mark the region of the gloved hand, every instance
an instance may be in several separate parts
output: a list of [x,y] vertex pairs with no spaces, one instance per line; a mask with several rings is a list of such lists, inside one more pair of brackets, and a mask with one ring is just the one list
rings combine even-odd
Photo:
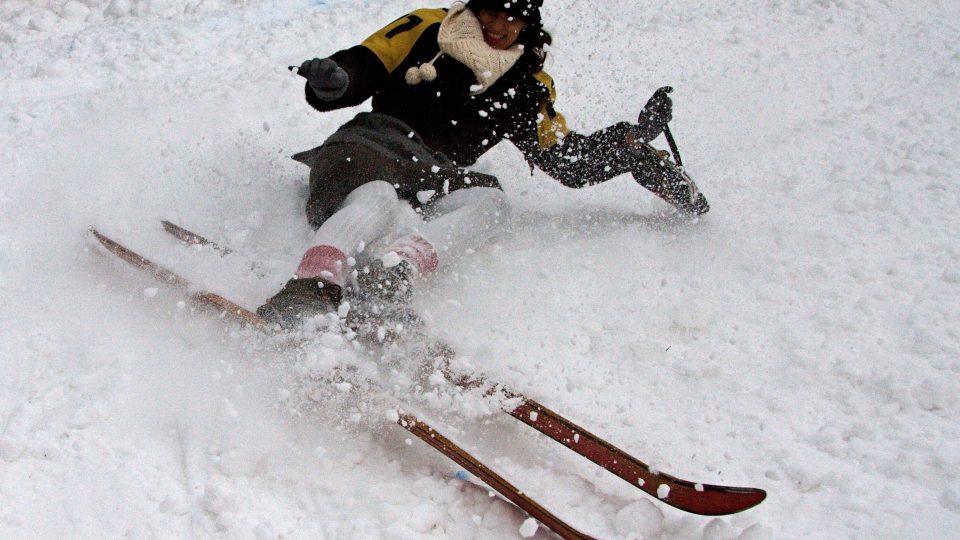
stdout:
[[318,98],[325,101],[331,101],[342,97],[346,92],[349,82],[349,76],[335,61],[329,58],[321,59],[315,58],[303,62],[297,73],[307,79],[310,87]]
[[634,136],[642,142],[647,142],[654,139],[661,134],[665,125],[672,120],[672,101],[667,94],[673,91],[672,87],[667,86],[658,89],[648,101],[639,116],[638,120],[638,124],[635,129]]

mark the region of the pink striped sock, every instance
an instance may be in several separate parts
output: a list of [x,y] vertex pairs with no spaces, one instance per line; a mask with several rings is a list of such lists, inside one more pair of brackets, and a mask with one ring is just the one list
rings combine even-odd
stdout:
[[404,260],[413,266],[421,276],[425,276],[435,271],[439,265],[439,258],[435,249],[431,243],[418,234],[410,234],[396,241],[387,251],[392,251],[396,253]]
[[343,286],[347,265],[347,257],[342,251],[335,247],[327,245],[321,245],[310,248],[305,254],[296,272],[296,278],[314,278],[319,277],[329,282]]

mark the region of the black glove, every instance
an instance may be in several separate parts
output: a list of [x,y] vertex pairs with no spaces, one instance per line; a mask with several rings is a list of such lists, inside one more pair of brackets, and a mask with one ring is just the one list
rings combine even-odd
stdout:
[[307,79],[310,87],[318,98],[325,101],[331,101],[342,97],[346,92],[349,81],[349,76],[335,61],[329,58],[321,59],[315,58],[303,62],[297,73]]
[[635,128],[634,136],[643,142],[647,142],[654,139],[660,135],[663,131],[664,126],[672,120],[672,101],[667,94],[673,91],[672,87],[667,86],[658,89],[648,101],[639,116],[638,120],[638,124]]

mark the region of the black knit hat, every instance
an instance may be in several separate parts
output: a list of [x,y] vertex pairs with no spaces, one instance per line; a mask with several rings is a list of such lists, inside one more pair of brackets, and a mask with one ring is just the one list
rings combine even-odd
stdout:
[[465,6],[475,13],[483,9],[494,11],[504,12],[512,16],[522,20],[533,26],[539,26],[541,22],[540,8],[543,4],[543,0],[469,0]]

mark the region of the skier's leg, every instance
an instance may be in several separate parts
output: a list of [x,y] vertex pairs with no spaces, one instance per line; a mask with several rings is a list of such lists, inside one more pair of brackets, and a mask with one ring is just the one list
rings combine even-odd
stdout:
[[343,285],[348,271],[347,260],[357,254],[363,246],[381,237],[392,228],[400,204],[394,187],[385,181],[373,181],[358,187],[345,199],[342,207],[321,225],[312,241],[312,247],[307,250],[296,272],[298,278],[320,277],[338,285]]
[[360,294],[356,308],[350,314],[358,313],[353,326],[359,335],[382,341],[391,341],[402,335],[416,335],[420,328],[419,319],[407,306],[412,293],[412,276],[425,276],[434,272],[441,264],[441,256],[445,259],[482,244],[498,231],[508,218],[510,211],[505,195],[497,188],[471,188],[457,191],[424,208],[424,213],[433,219],[426,223],[419,223],[415,231],[403,236],[385,248],[385,254],[360,268],[357,277]]
[[393,254],[407,262],[416,273],[422,276],[430,274],[438,268],[443,259],[457,256],[467,250],[478,247],[500,231],[511,215],[510,206],[505,194],[497,188],[470,188],[456,191],[440,199],[426,208],[425,213],[429,220],[418,231],[400,238],[387,248],[386,260]]
[[323,223],[315,235],[311,246],[304,255],[293,279],[289,280],[281,290],[258,309],[257,313],[266,319],[286,327],[294,326],[303,317],[335,311],[343,299],[343,290],[349,270],[349,258],[357,255],[361,245],[375,240],[391,229],[400,204],[394,188],[384,181],[374,181],[355,189],[344,201],[344,205]]

